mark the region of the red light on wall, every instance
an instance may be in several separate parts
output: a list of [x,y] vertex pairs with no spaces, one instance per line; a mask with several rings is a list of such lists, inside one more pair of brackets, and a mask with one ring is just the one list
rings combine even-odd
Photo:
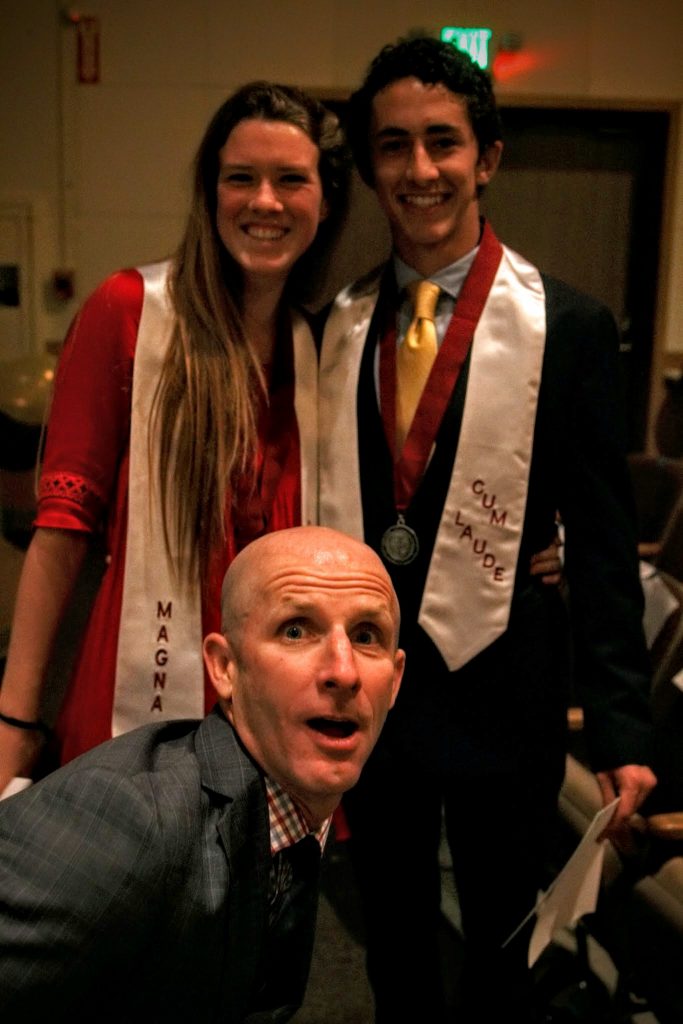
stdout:
[[499,50],[493,61],[491,70],[494,81],[503,82],[529,74],[548,63],[541,53],[527,49],[514,52]]

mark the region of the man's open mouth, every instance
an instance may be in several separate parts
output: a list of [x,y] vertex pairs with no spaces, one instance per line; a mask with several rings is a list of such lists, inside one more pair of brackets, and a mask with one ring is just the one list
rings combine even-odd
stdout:
[[308,720],[309,727],[329,738],[345,739],[353,735],[358,729],[358,725],[355,721],[321,717],[317,717]]

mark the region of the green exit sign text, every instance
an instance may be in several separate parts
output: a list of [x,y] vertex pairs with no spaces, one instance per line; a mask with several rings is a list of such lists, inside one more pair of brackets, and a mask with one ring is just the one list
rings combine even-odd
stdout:
[[493,31],[487,28],[449,27],[443,27],[441,31],[441,40],[452,44],[458,49],[466,53],[483,69],[488,68],[488,45]]

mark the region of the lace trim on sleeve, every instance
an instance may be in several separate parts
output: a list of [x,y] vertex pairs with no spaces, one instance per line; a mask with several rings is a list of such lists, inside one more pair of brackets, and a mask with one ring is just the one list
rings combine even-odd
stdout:
[[74,474],[59,472],[60,473],[44,474],[41,478],[39,485],[38,500],[62,500],[83,507],[92,503],[93,499],[99,500],[99,496],[85,478]]

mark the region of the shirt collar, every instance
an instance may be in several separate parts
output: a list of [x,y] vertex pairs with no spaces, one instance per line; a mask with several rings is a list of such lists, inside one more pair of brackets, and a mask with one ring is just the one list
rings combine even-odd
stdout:
[[[460,290],[476,256],[479,245],[453,263],[430,275],[428,279],[436,284],[454,300],[458,297]],[[396,283],[400,293],[411,281],[421,279],[421,275],[413,268],[403,262],[399,256],[394,252],[393,261]]]
[[288,793],[266,775],[265,780],[269,818],[271,856],[296,843],[310,834],[315,837],[323,851],[327,838],[332,818],[328,818],[316,829],[309,828],[302,813]]

